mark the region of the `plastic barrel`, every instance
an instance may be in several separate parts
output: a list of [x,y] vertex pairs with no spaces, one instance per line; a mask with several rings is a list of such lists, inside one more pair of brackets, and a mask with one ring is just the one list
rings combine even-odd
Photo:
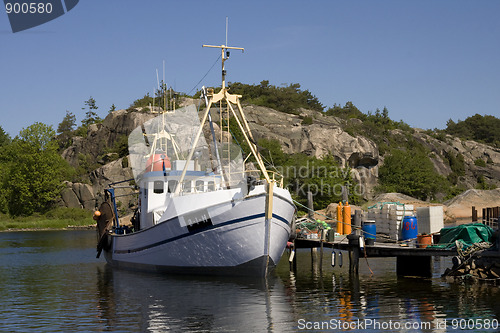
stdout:
[[343,223],[344,221],[343,230],[343,234],[347,235],[350,234],[351,234],[351,207],[350,207],[348,202],[347,201],[343,207]]
[[343,229],[343,215],[342,204],[340,201],[337,207],[337,232],[339,235],[343,235],[344,234]]
[[402,224],[402,228],[401,239],[404,240],[414,239],[417,238],[418,232],[417,218],[414,216],[405,216],[403,219]]
[[367,220],[363,222],[362,231],[363,229],[363,234],[365,238],[365,241],[366,245],[373,245],[376,238],[376,224],[374,220]]

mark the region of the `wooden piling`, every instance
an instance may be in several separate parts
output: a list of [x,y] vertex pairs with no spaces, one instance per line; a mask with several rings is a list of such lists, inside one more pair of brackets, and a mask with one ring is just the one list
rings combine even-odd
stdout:
[[317,259],[317,247],[311,247],[311,265],[314,266]]
[[311,191],[309,191],[307,192],[308,206],[308,216],[310,219],[314,219],[314,210],[313,199],[313,195]]
[[[349,272],[351,273],[358,274],[359,270],[359,258],[360,254],[359,245],[359,237],[357,240],[357,244],[353,243],[353,246],[349,252]],[[350,235],[353,236],[355,235]]]
[[360,250],[359,243],[361,235],[360,236],[361,218],[361,211],[356,209],[352,224],[354,228],[354,232],[348,236],[349,246],[349,272],[351,273],[358,274],[359,270],[359,264]]
[[324,237],[325,229],[321,229],[320,250],[320,260],[319,267],[321,272],[322,270],[323,257],[324,247],[323,245],[324,241]]
[[353,225],[354,227],[354,233],[359,236],[361,236],[362,235],[361,230],[361,217],[362,211],[360,210],[355,210]]

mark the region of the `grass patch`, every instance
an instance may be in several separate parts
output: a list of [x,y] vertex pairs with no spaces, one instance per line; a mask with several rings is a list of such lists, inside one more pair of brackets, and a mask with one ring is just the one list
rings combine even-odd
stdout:
[[0,231],[4,231],[12,229],[63,229],[68,227],[87,226],[95,224],[95,222],[92,218],[92,212],[83,209],[75,208],[57,208],[42,215],[40,214],[24,217],[11,217],[0,213]]

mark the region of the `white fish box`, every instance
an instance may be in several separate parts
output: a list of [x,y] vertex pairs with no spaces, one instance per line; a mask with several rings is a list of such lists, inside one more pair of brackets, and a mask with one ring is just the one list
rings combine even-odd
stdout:
[[404,216],[413,216],[414,214],[414,212],[412,211],[391,211],[389,214],[389,215],[393,220],[396,217],[400,218]]
[[427,234],[436,233],[440,231],[444,227],[443,206],[433,206],[429,207],[421,207],[417,208],[417,214],[418,232]]

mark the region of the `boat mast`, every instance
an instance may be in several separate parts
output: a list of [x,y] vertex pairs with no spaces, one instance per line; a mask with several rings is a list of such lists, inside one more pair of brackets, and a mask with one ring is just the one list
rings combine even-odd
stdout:
[[[227,104],[229,110],[230,110],[236,121],[257,162],[267,181],[271,181],[261,157],[258,152],[256,144],[245,116],[240,102],[241,95],[231,94],[228,92],[230,88],[227,88],[225,79],[226,77],[225,62],[229,56],[229,50],[239,50],[244,51],[244,48],[238,47],[231,47],[224,45],[217,46],[215,45],[203,45],[203,47],[216,48],[220,48],[222,55],[222,88],[218,93],[211,95],[210,104],[224,100]],[[232,107],[236,104],[236,108]]]
[[275,180],[271,180],[263,161],[259,153],[254,139],[247,121],[244,115],[239,99],[243,96],[235,94],[231,94],[227,91],[230,89],[226,87],[225,76],[226,78],[225,62],[229,56],[229,50],[239,50],[244,51],[244,48],[238,47],[232,47],[225,45],[215,46],[217,45],[201,45],[204,47],[221,49],[222,61],[222,88],[217,94],[212,91],[208,91],[209,102],[205,110],[201,121],[201,125],[195,137],[185,165],[175,192],[176,194],[180,193],[181,187],[187,171],[189,161],[192,159],[196,145],[197,145],[203,129],[203,125],[207,120],[212,104],[223,101],[225,102],[229,110],[234,117],[244,137],[250,148],[252,154],[255,158],[262,173],[268,184],[275,183]]

